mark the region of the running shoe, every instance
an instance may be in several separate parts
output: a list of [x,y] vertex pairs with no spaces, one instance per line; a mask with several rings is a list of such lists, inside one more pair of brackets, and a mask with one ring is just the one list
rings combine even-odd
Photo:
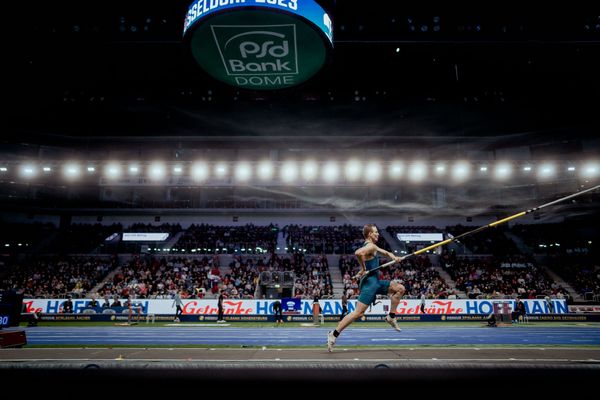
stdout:
[[327,341],[328,351],[331,352],[332,352],[336,341],[336,337],[334,335],[333,331],[329,331],[327,335]]
[[388,314],[385,319],[387,323],[391,325],[396,331],[401,332],[401,328],[398,326],[397,319],[395,318],[391,318]]

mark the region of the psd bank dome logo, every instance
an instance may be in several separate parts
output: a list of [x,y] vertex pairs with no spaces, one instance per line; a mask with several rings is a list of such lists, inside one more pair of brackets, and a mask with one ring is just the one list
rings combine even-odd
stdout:
[[332,23],[327,13],[313,0],[196,0],[189,6],[184,25],[184,39],[188,42],[193,56],[197,63],[211,76],[230,85],[246,89],[259,90],[283,89],[303,83],[318,73],[325,64],[333,48]]

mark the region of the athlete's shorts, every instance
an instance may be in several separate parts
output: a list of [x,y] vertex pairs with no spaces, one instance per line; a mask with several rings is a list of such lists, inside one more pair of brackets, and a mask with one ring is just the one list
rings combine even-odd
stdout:
[[367,305],[371,305],[375,300],[377,294],[383,295],[387,295],[389,290],[390,282],[389,280],[379,280],[377,275],[373,274],[365,278],[360,285],[360,294],[358,300],[362,303]]

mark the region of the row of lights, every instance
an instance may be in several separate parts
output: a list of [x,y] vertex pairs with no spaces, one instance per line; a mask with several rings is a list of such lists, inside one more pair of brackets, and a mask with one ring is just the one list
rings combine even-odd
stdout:
[[[568,174],[587,179],[592,179],[600,176],[600,162],[592,161],[560,167],[556,163],[546,162],[535,166],[531,164],[516,165],[512,162],[500,162],[493,164],[476,164],[466,161],[428,163],[424,161],[414,161],[406,163],[402,161],[395,161],[384,163],[377,161],[364,162],[358,159],[352,159],[342,163],[332,161],[318,162],[313,160],[273,162],[267,160],[254,163],[250,162],[203,162],[170,164],[163,162],[155,162],[147,164],[110,162],[102,166],[103,177],[110,182],[127,177],[141,177],[144,171],[149,180],[159,182],[171,177],[183,177],[186,171],[193,182],[203,182],[209,179],[226,180],[231,178],[238,183],[248,182],[254,179],[265,182],[277,179],[284,183],[293,183],[299,181],[333,183],[343,180],[350,183],[355,182],[375,183],[387,178],[393,180],[405,178],[412,182],[421,182],[431,176],[442,179],[449,178],[458,183],[465,181],[477,174],[481,177],[492,177],[500,181],[507,180],[520,170],[522,175],[535,175],[540,179],[550,179],[556,176],[561,168]],[[86,175],[95,175],[100,168],[95,165],[84,166],[76,162],[67,162],[61,167],[64,178],[73,181]],[[51,175],[55,170],[54,166],[39,166],[34,163],[24,163],[16,167],[20,178],[31,180],[44,175]],[[7,174],[12,167],[1,166],[0,175]]]

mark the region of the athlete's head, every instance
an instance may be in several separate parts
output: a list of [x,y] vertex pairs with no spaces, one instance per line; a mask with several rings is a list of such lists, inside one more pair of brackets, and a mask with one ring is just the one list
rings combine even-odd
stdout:
[[363,228],[363,235],[366,240],[370,240],[374,243],[376,243],[379,237],[379,234],[377,228],[374,224],[365,224]]

